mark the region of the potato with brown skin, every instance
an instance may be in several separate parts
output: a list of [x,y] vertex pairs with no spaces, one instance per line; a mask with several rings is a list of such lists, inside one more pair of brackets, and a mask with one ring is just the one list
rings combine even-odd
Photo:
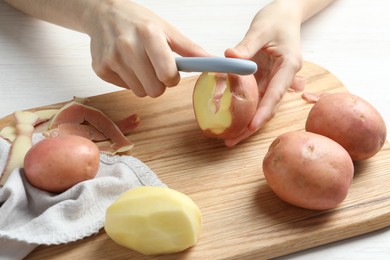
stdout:
[[341,144],[348,152],[353,160],[364,160],[372,157],[382,148],[385,142],[387,132],[385,122],[379,113],[370,103],[359,97],[349,93],[343,92],[323,95],[313,106],[308,116],[305,127],[306,131],[312,132],[326,136]]
[[272,143],[263,161],[263,169],[264,175],[268,184],[278,197],[291,204],[304,208],[318,210],[324,210],[336,207],[346,198],[354,173],[354,165],[347,151],[340,145],[334,141],[326,137],[312,133],[311,132],[288,132],[277,137]]
[[196,82],[193,94],[193,105],[197,123],[207,137],[225,139],[233,139],[237,137],[246,130],[256,111],[259,97],[258,87],[255,79],[253,75],[242,76],[234,74],[219,73],[203,72]]
[[29,183],[39,189],[51,192],[60,193],[70,188],[80,182],[94,178],[98,172],[100,155],[99,150],[93,142],[80,136],[69,135],[65,136],[45,139],[32,146],[25,156],[24,163],[24,168],[25,176]]

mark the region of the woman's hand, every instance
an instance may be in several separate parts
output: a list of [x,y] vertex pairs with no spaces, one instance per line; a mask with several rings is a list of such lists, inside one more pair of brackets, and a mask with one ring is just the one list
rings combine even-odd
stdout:
[[101,78],[106,81],[125,88],[131,89],[136,95],[141,97],[145,96],[158,97],[165,91],[166,87],[171,87],[177,85],[180,79],[173,53],[174,52],[182,56],[209,56],[206,52],[198,45],[186,37],[170,24],[149,10],[131,1],[115,0],[117,1],[103,1],[87,16],[86,31],[91,37],[91,44],[92,66],[96,74]]
[[257,110],[246,132],[236,139],[224,141],[227,146],[232,146],[256,132],[265,123],[272,118],[277,109],[278,105],[285,93],[290,87],[303,89],[303,79],[296,76],[296,73],[302,68],[302,59],[300,49],[300,37],[301,15],[294,5],[286,4],[287,1],[275,1],[258,12],[254,18],[247,33],[244,38],[236,47],[228,49],[224,52],[226,57],[250,59],[254,61],[258,64],[258,70],[255,74],[259,89],[260,96]]

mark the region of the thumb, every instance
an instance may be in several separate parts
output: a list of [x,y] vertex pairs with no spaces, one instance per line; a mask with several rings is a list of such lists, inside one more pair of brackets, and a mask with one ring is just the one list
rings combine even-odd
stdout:
[[237,46],[234,48],[230,48],[226,49],[224,53],[225,57],[230,58],[236,58],[245,59],[249,59],[252,58],[247,56],[249,55],[244,55],[242,51],[239,50],[239,47],[238,49]]
[[225,56],[228,57],[233,58],[252,59],[255,55],[257,53],[261,50],[266,43],[263,38],[258,35],[258,33],[253,30],[250,29],[242,40],[233,48],[228,48],[225,52]]

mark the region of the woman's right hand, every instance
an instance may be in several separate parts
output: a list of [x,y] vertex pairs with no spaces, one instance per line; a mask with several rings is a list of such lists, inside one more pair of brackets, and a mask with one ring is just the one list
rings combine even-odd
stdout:
[[210,56],[205,50],[185,36],[173,26],[146,8],[127,0],[117,0],[113,1],[101,1],[86,17],[85,29],[91,38],[91,44],[92,66],[96,74],[102,79],[115,85],[130,89],[139,97],[147,96],[157,97],[164,93],[166,87],[176,86],[180,80],[180,75],[177,69],[173,52],[183,56]]

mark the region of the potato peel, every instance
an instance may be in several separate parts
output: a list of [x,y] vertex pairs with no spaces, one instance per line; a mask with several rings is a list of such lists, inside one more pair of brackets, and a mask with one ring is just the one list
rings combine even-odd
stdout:
[[0,180],[0,185],[2,186],[5,184],[11,173],[14,169],[23,167],[24,158],[26,154],[32,145],[32,136],[34,129],[34,125],[39,117],[32,112],[26,111],[18,111],[14,113],[16,134],[15,138],[11,146],[6,165],[1,175]]
[[112,141],[112,145],[107,148],[112,148],[107,151],[106,149],[102,152],[115,153],[119,150],[121,151],[125,150],[127,151],[133,147],[133,143],[128,139],[124,135],[116,124],[108,117],[101,111],[95,108],[73,101],[71,101],[62,107],[59,111],[51,120],[47,129],[51,130],[58,127],[62,124],[82,124],[86,122],[95,128],[105,136]]

